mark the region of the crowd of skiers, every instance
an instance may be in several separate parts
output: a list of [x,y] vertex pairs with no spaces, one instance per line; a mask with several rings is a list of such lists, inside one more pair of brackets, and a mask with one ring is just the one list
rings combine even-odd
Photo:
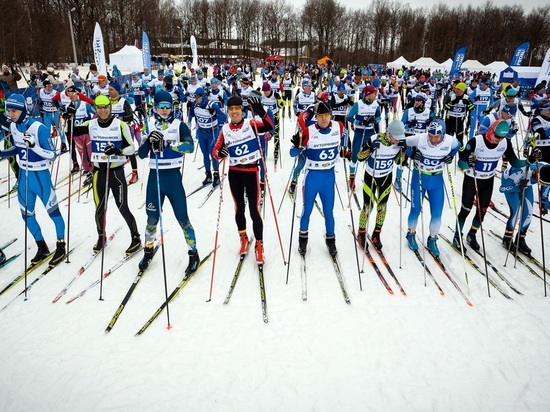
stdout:
[[[31,77],[38,90],[39,120],[29,115],[26,99],[18,92],[7,97],[1,121],[6,145],[0,156],[17,158],[12,165],[17,176],[18,198],[25,224],[39,247],[31,262],[39,262],[51,255],[34,213],[37,197],[42,201],[56,228],[57,246],[49,264],[59,263],[66,255],[65,227],[50,174],[50,165],[59,154],[70,151],[73,162],[71,173],[83,172],[86,184],[92,187],[96,209],[95,219],[98,238],[92,250],[98,254],[106,244],[105,222],[106,204],[110,190],[131,234],[131,242],[125,253],[134,254],[143,243],[128,201],[128,185],[139,180],[136,155],[143,159],[150,158],[146,197],[147,224],[145,230],[144,255],[138,266],[144,271],[154,254],[161,207],[166,197],[170,200],[188,246],[189,262],[186,273],[196,271],[200,261],[193,227],[190,221],[182,179],[184,155],[196,150],[191,130],[195,130],[205,169],[204,186],[220,186],[220,164],[228,165],[227,181],[235,203],[235,219],[240,241],[239,254],[246,254],[251,243],[247,230],[245,211],[247,203],[252,223],[256,263],[264,264],[263,225],[260,211],[266,191],[268,142],[272,140],[275,166],[285,154],[280,149],[281,118],[296,119],[290,154],[295,160],[287,191],[295,202],[300,173],[305,170],[302,186],[303,209],[298,234],[298,253],[307,254],[309,220],[318,196],[325,221],[325,240],[330,254],[336,256],[334,208],[337,164],[343,160],[349,199],[355,198],[360,163],[365,161],[357,240],[362,247],[368,247],[367,236],[369,217],[376,204],[376,220],[370,240],[377,249],[382,250],[382,230],[392,189],[410,198],[411,206],[407,222],[406,240],[410,249],[418,249],[416,230],[425,197],[430,205],[429,235],[425,244],[434,256],[440,255],[437,244],[446,189],[445,172],[452,186],[449,165],[455,162],[464,173],[460,209],[456,208],[454,246],[464,252],[463,229],[475,204],[476,211],[464,240],[473,249],[480,250],[476,234],[490,205],[495,179],[500,173],[500,189],[509,204],[510,216],[503,234],[503,245],[510,249],[515,241],[520,252],[531,253],[525,239],[535,208],[535,188],[543,215],[550,204],[550,101],[545,83],[534,88],[530,112],[524,108],[515,84],[500,87],[486,74],[466,74],[455,80],[440,72],[416,72],[412,70],[267,65],[257,74],[248,66],[213,65],[210,77],[207,67],[175,69],[172,65],[154,71],[132,72],[127,82],[120,73],[100,74],[93,63],[85,79],[74,69],[63,91],[54,90],[52,78]],[[129,160],[133,172],[128,182],[123,170]],[[403,169],[411,171],[404,186]],[[528,124],[523,124],[518,112],[528,117]]]

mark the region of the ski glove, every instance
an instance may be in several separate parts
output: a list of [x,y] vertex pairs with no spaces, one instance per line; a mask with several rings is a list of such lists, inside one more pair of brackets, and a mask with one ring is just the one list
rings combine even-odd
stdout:
[[442,159],[445,164],[451,164],[453,160],[453,156],[449,155],[447,155]]
[[108,143],[105,147],[105,151],[104,149],[105,154],[109,156],[114,156],[112,155],[118,156],[122,155],[122,154],[121,150],[111,143]]
[[155,130],[150,133],[148,137],[149,142],[154,153],[159,153],[163,151],[165,145],[164,142],[164,135],[160,132]]
[[539,161],[542,160],[542,153],[540,149],[536,148],[534,149],[533,149],[530,156],[529,157],[529,163],[534,163]]
[[519,189],[523,191],[527,186],[529,181],[527,180],[529,179],[521,179],[519,183]]
[[380,138],[376,138],[375,140],[371,142],[370,147],[372,151],[377,150],[380,146],[381,142]]
[[476,157],[474,153],[471,153],[468,157],[467,161],[469,166],[473,168],[474,166],[475,168],[476,158]]
[[32,148],[34,147],[36,142],[35,138],[32,134],[28,133],[25,133],[24,136],[23,140],[28,148]]
[[222,159],[227,157],[228,155],[229,157],[229,152],[227,146],[224,145],[218,152],[218,158]]
[[254,113],[260,116],[266,115],[265,114],[265,110],[262,105],[259,97],[254,95],[250,95],[247,100]]
[[294,146],[294,147],[298,148],[298,149],[302,147],[302,145],[300,133],[297,133],[292,136],[291,141]]
[[422,159],[422,154],[419,150],[415,150],[412,157],[413,157],[414,160],[421,161]]

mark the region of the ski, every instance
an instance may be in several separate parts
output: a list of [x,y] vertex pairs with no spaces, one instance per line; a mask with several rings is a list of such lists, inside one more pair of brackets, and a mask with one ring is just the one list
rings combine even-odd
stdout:
[[[496,273],[499,278],[503,281],[516,293],[520,295],[524,294],[518,290],[487,258],[487,265]],[[480,271],[481,269],[473,262],[472,262],[470,257],[465,254],[465,258],[467,258],[469,264],[477,270]],[[470,249],[472,250],[478,255],[483,258],[484,256],[482,253],[471,248]],[[461,251],[455,248],[451,242],[450,246],[458,252],[462,257]],[[448,226],[449,230],[454,231],[451,227]],[[448,239],[444,239],[447,243],[448,243]]]
[[18,189],[16,188],[17,189],[12,189],[0,195],[0,199],[11,195],[17,193]]
[[[58,294],[53,300],[52,303],[55,303],[61,299],[67,292],[70,287],[85,271],[93,262],[97,256],[101,255],[101,251],[92,253],[92,255],[77,272],[76,274],[68,283]],[[119,227],[114,233],[110,235],[106,242],[105,247],[107,247],[113,239],[118,231],[123,227]]]
[[329,254],[331,258],[336,276],[342,292],[346,304],[351,304],[351,302],[347,291],[345,286],[343,277],[337,257],[338,256],[333,256]]
[[[527,263],[518,253],[518,256],[516,256],[518,262],[525,266],[529,271],[532,274],[542,280],[544,280],[544,278],[530,266]],[[490,234],[501,242],[503,240],[502,236],[492,230],[490,230]],[[542,264],[539,268],[542,270]],[[526,257],[527,259],[527,255],[523,255]],[[546,282],[549,284],[550,286],[550,283]]]
[[412,250],[419,261],[422,267],[424,267],[428,275],[432,280],[438,289],[441,295],[444,296],[445,294],[443,290],[439,284],[426,264],[420,253],[418,249],[414,250]]
[[349,224],[348,227],[352,233],[356,242],[369,261],[373,267],[378,277],[388,292],[389,294],[393,295],[394,293],[390,286],[383,275],[380,269],[374,260],[368,248],[364,248],[360,243],[356,235]]
[[373,247],[380,257],[383,263],[391,277],[392,277],[398,286],[402,295],[407,296],[407,295],[404,289],[397,278],[385,256],[383,252],[375,247],[370,236],[368,234],[367,236]]
[[[3,307],[0,311],[4,310],[10,305],[14,302],[22,295],[26,292],[30,291],[33,285],[34,285],[41,279],[62,263],[65,260],[61,260],[55,264],[49,264],[46,269],[25,288]],[[74,250],[76,246],[75,245],[66,255],[70,255]],[[25,300],[27,299],[25,296]]]
[[203,201],[198,205],[198,208],[200,208],[205,204],[215,191],[220,185],[218,185],[216,186],[211,188],[209,192],[207,194]]
[[[235,270],[234,275],[231,282],[229,290],[224,301],[224,304],[228,304],[231,298],[233,293],[241,271],[243,263],[245,259],[248,254],[248,251],[244,254],[241,254]],[[251,237],[248,242],[248,250],[250,249],[250,246],[253,240],[253,237]]]
[[14,286],[25,277],[25,274],[29,274],[32,272],[48,260],[52,258],[54,254],[54,252],[52,252],[38,262],[34,263],[32,263],[27,267],[27,271],[19,275],[15,278],[7,285],[0,291],[0,296],[6,292]]
[[[139,271],[123,299],[122,300],[119,306],[112,317],[111,320],[105,330],[105,334],[111,331],[118,319],[121,313],[124,309],[130,298],[140,281],[143,276],[149,267],[149,265],[144,269]],[[158,250],[161,244],[159,243],[154,247],[149,264],[153,258]]]
[[17,241],[17,238],[14,238],[10,240],[4,244],[0,246],[0,250],[1,248],[2,250],[6,248]]
[[[430,253],[428,248],[426,246],[426,249],[432,257],[439,267],[455,288],[464,299],[469,306],[473,306],[473,304],[467,296],[462,290],[458,284],[451,275],[449,271],[447,269],[439,256],[434,255]],[[506,295],[504,295],[508,297],[507,298],[511,299],[512,298]]]
[[258,262],[257,267],[258,265],[258,270],[260,289],[261,304],[262,310],[263,319],[264,323],[268,323],[267,306],[266,293],[265,289],[265,285],[263,273],[263,264]]
[[186,198],[188,198],[194,194],[207,187],[211,185],[211,183],[206,183],[208,184],[203,184],[198,187],[186,195]]
[[301,260],[300,268],[301,274],[302,294],[302,299],[303,301],[307,301],[307,274],[306,270],[307,270],[306,264],[306,260],[305,255],[300,254]]
[[[494,280],[489,277],[489,284],[492,286],[507,299],[512,299]],[[467,262],[475,269],[484,277],[486,276],[485,272],[465,253],[464,256]],[[462,257],[461,250],[456,248],[449,239],[444,236],[445,235],[440,234],[440,237],[451,246],[452,249],[458,253]],[[488,266],[491,266],[488,260],[487,262]],[[483,255],[480,253],[481,257]]]
[[20,253],[17,254],[5,259],[4,262],[0,263],[0,269],[6,266],[13,261],[22,254]]
[[73,297],[64,303],[68,304],[79,298],[83,296],[91,289],[100,284],[101,280],[106,278],[118,269],[124,264],[134,257],[141,251],[142,251],[143,247],[142,247],[135,252],[135,253],[130,255],[126,255],[107,271],[103,275],[102,273],[101,279],[96,280],[78,294]]
[[201,267],[210,257],[214,252],[213,250],[201,260],[196,270],[195,271],[184,275],[183,279],[180,282],[168,297],[155,312],[136,334],[136,336],[141,335],[153,322],[160,314],[164,309],[181,291],[189,282],[191,279],[198,271]]

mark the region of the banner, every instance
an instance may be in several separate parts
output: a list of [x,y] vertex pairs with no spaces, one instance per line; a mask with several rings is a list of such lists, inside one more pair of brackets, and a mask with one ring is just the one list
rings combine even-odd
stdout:
[[93,46],[94,60],[100,74],[106,75],[107,71],[105,55],[103,42],[103,38],[99,23],[96,22],[93,39]]
[[466,46],[462,46],[464,47],[461,47],[456,51],[454,56],[453,61],[449,75],[452,77],[456,75],[460,74],[461,68],[462,63],[465,61],[466,50]]
[[549,48],[546,53],[545,57],[542,63],[540,72],[538,76],[536,84],[540,84],[543,80],[550,82],[550,48]]
[[190,41],[190,43],[193,61],[192,59],[192,67],[197,68],[198,66],[198,62],[197,47],[196,40],[194,36],[191,36]]
[[142,30],[142,50],[143,66],[144,68],[148,68],[149,72],[151,72],[151,60],[150,45],[148,36],[146,32]]
[[515,50],[510,61],[510,66],[521,66],[527,54],[530,44],[531,43],[527,41],[519,45]]

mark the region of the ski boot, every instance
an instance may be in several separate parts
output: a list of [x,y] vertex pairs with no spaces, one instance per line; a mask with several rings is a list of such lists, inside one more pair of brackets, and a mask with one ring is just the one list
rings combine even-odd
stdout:
[[188,253],[189,257],[189,262],[185,272],[186,275],[195,272],[198,268],[200,261],[199,255],[197,250],[191,251],[191,249]]
[[60,152],[62,154],[68,152],[68,149],[66,143],[61,142],[63,143],[61,143]]
[[263,240],[256,240],[255,247],[255,249],[256,263],[259,264],[263,265],[265,261],[264,256]]
[[44,259],[48,256],[50,252],[48,247],[45,241],[41,240],[37,242],[38,249],[36,255],[31,259],[31,263],[37,263]]
[[136,183],[138,180],[138,173],[136,169],[133,169],[132,172],[130,179],[128,183],[130,185]]
[[358,243],[364,250],[367,246],[368,248],[368,245],[366,241],[366,229],[358,229],[357,240]]
[[205,178],[202,182],[202,186],[203,185],[211,184],[212,182],[212,176],[211,172],[206,172],[205,174]]
[[57,240],[56,250],[53,257],[52,258],[49,263],[49,265],[56,265],[62,261],[65,258],[66,254],[66,244],[65,242],[62,238],[61,240]]
[[406,238],[408,243],[408,247],[412,250],[418,250],[418,245],[416,241],[416,231],[413,231],[409,230],[406,236]]
[[326,239],[325,239],[330,255],[334,258],[336,257],[337,253],[337,251],[335,243],[335,236],[333,235],[331,236],[326,236]]
[[515,253],[515,245],[512,239],[513,235],[513,231],[506,230],[503,237],[502,242],[503,247],[507,250],[509,250],[513,253]]
[[466,253],[466,248],[463,241],[462,240],[462,233],[456,232],[455,233],[452,242],[453,245],[460,253],[461,249],[461,243],[464,250],[464,253]]
[[305,232],[301,232],[299,233],[298,246],[298,251],[300,255],[305,256],[307,249],[308,237],[308,233],[307,231]]
[[375,248],[380,251],[381,250],[383,246],[381,242],[380,237],[381,229],[375,228],[372,234],[371,240]]
[[349,188],[352,193],[355,189],[355,173],[350,173],[349,178]]
[[438,237],[437,236],[433,236],[429,235],[427,241],[427,247],[430,253],[434,256],[439,256],[440,254],[438,247],[436,242],[437,242]]
[[212,182],[212,186],[215,187],[219,185],[220,184],[220,180],[219,173],[218,171],[214,171],[213,174]]
[[246,255],[248,251],[248,238],[245,230],[241,231],[239,231],[240,241],[240,255]]
[[147,243],[144,248],[144,255],[142,259],[139,263],[138,266],[141,271],[143,271],[147,269],[153,257],[154,251],[154,245],[152,241],[151,243]]
[[466,240],[467,242],[474,251],[478,251],[480,250],[480,246],[476,238],[476,232],[471,230],[470,230],[467,235]]
[[73,174],[78,173],[80,170],[80,168],[77,162],[75,161],[73,161],[73,168],[72,168],[70,173]]
[[91,171],[89,171],[84,173],[85,178],[83,182],[83,186],[86,186],[91,184],[92,183],[93,175]]
[[125,250],[126,255],[131,255],[137,251],[141,246],[141,242],[140,235],[138,234],[133,234],[132,237],[130,246]]
[[3,251],[0,248],[0,265],[4,263],[6,261],[6,257]]
[[519,235],[519,239],[517,236],[516,238],[518,250],[522,253],[528,256],[530,256],[532,251],[530,247],[526,244],[525,239],[526,233],[522,231]]
[[96,253],[100,252],[103,249],[104,245],[104,236],[100,234],[98,235],[98,239],[97,241],[93,247],[93,251]]
[[292,180],[289,187],[288,191],[291,198],[294,198],[295,194],[296,187],[297,183],[295,180]]

